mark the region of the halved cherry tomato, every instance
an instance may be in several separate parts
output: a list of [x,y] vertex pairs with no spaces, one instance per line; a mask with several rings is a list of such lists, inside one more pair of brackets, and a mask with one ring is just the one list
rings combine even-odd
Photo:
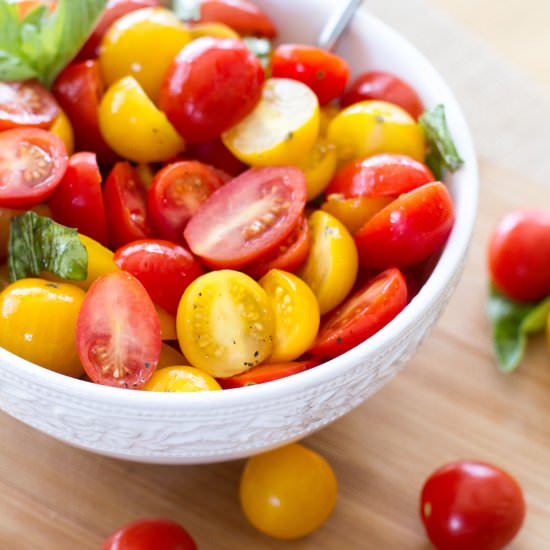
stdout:
[[41,129],[26,128],[7,130],[0,133],[0,207],[15,208],[28,208],[45,200],[51,195],[60,183],[67,169],[68,157],[65,146],[61,139],[49,132]]
[[197,550],[197,545],[189,534],[177,523],[173,521],[162,519],[142,519],[125,525],[112,534],[102,545],[101,550]]
[[401,107],[410,114],[413,118],[418,119],[424,111],[424,106],[421,99],[413,88],[408,84],[396,76],[387,72],[377,71],[372,71],[359,76],[350,89],[344,96],[341,102],[343,108],[365,100],[379,100],[395,104]]
[[142,283],[154,302],[162,307],[171,314],[176,315],[181,296],[189,284],[203,273],[202,267],[189,251],[183,247],[168,241],[150,239],[146,240],[135,241],[117,250],[114,257],[115,263],[123,270],[132,274]]
[[305,159],[300,163],[299,167],[303,170],[306,177],[308,196],[308,201],[315,199],[324,191],[334,176],[337,169],[338,159],[336,152],[335,147],[324,138],[319,138]]
[[58,115],[49,128],[49,131],[60,138],[65,145],[68,154],[71,155],[74,153],[74,132],[70,121],[65,113],[60,109],[59,113]]
[[233,29],[242,35],[251,35],[264,36],[268,38],[274,38],[277,33],[273,24],[267,15],[254,4],[246,0],[202,0],[201,5],[201,22],[217,22],[222,23]]
[[131,275],[121,270],[101,277],[91,286],[82,305],[77,324],[77,346],[80,359],[87,374],[93,382],[116,387],[136,389],[142,388],[151,377],[158,363],[162,344],[160,323],[154,305],[146,291],[139,281]]
[[237,269],[249,264],[275,249],[287,239],[296,226],[305,206],[306,198],[306,184],[304,175],[300,170],[290,167],[272,167],[251,169],[217,190],[199,209],[185,229],[184,236],[192,251],[210,266]]
[[197,160],[210,165],[218,169],[223,171],[233,177],[237,176],[244,172],[248,167],[233,155],[231,151],[227,148],[220,138],[213,139],[215,140],[200,144],[190,144],[186,150],[185,155],[191,159]]
[[148,211],[154,226],[162,237],[175,242],[182,242],[184,229],[191,218],[212,193],[222,186],[223,182],[215,169],[203,163],[194,161],[182,161],[168,165],[156,174],[148,194]]
[[385,269],[392,266],[405,267],[424,260],[441,249],[445,243],[452,229],[454,222],[454,211],[452,199],[445,186],[438,182],[427,184],[401,196],[383,209],[366,223],[355,236],[361,266],[365,268]]
[[307,85],[314,91],[318,98],[321,106],[325,105],[342,95],[348,82],[350,72],[347,62],[342,58],[325,50],[312,46],[293,44],[285,44],[276,48],[272,57],[272,76],[278,78],[288,78],[297,80]]
[[259,60],[241,40],[208,38],[196,39],[178,54],[166,74],[159,98],[159,105],[176,129],[188,143],[196,143],[207,142],[220,136],[225,131],[233,127],[251,112],[260,99],[264,80],[264,70]]
[[149,381],[143,389],[147,391],[162,392],[187,392],[210,391],[217,391],[222,389],[219,383],[209,374],[201,370],[194,367],[178,365],[179,366],[171,366],[161,369],[157,369]]
[[59,112],[59,107],[54,97],[42,86],[38,83],[33,81],[0,82],[0,131],[15,128],[25,127],[48,128],[57,116]]
[[407,286],[405,278],[397,268],[390,268],[371,280],[323,320],[317,338],[308,352],[315,357],[327,360],[340,355],[361,343],[384,327],[402,311],[407,304]]
[[125,162],[119,162],[114,167],[108,177],[104,187],[104,194],[105,210],[108,221],[109,240],[114,250],[130,242],[150,237],[153,233],[147,216],[146,199],[146,194],[132,166]]
[[67,170],[60,184],[49,199],[48,203],[54,220],[66,226],[75,228],[82,233],[106,246],[108,241],[107,232],[107,226],[101,186],[102,177],[97,164],[96,157],[93,153],[77,153],[70,158]]
[[93,152],[97,154],[98,162],[102,165],[110,166],[115,162],[117,157],[104,140],[99,128],[98,107],[104,92],[104,86],[97,61],[90,60],[85,62],[69,65],[58,77],[53,87],[55,97],[67,115],[73,128],[75,140],[75,145],[77,150]]
[[319,361],[313,360],[305,361],[281,363],[262,365],[255,367],[244,373],[230,378],[220,379],[219,382],[223,389],[229,389],[250,386],[265,383],[275,380],[281,379],[307,370],[317,365]]

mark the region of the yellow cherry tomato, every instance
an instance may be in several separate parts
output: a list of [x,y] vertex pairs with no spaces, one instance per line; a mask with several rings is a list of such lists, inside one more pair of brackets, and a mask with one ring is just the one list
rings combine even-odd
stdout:
[[343,301],[354,285],[358,271],[358,254],[353,238],[343,224],[333,216],[325,212],[319,210],[310,215],[309,222],[312,240],[310,252],[305,264],[299,272],[299,276],[310,286],[317,298],[322,315],[333,309]]
[[425,160],[425,139],[423,131],[417,121],[401,108],[396,105],[381,101],[368,100],[353,105],[345,109],[330,123],[328,131],[328,140],[337,147],[339,159],[345,162],[358,159],[378,153],[394,153],[407,155],[422,162]]
[[50,128],[50,132],[54,134],[60,138],[64,143],[68,154],[72,155],[74,151],[74,135],[72,126],[69,119],[64,111],[60,110],[58,115],[52,124]]
[[272,352],[269,358],[270,363],[291,361],[299,357],[308,350],[317,335],[320,322],[320,312],[316,297],[306,283],[293,274],[280,270],[273,269],[258,282],[266,292],[271,304],[274,315],[275,326]]
[[327,136],[329,126],[332,121],[340,113],[340,109],[333,105],[329,104],[329,105],[322,107],[320,111],[320,136],[325,137]]
[[135,170],[138,177],[143,186],[147,192],[151,188],[153,180],[155,176],[155,172],[151,164],[147,163],[141,163],[136,166]]
[[103,97],[99,107],[99,122],[101,131],[105,140],[112,149],[121,156],[138,163],[159,162],[165,161],[174,157],[185,148],[184,142],[165,116],[146,95],[136,80],[132,77],[127,77],[118,81],[109,88]]
[[299,166],[306,176],[307,188],[307,201],[312,200],[321,194],[329,184],[336,172],[338,164],[338,158],[336,152],[335,147],[323,138],[320,138],[316,143],[306,158]]
[[214,391],[222,389],[218,382],[209,374],[193,367],[187,366],[170,366],[161,369],[157,369],[149,381],[143,389],[147,391],[162,392],[187,392]]
[[261,100],[250,115],[233,128],[223,134],[223,141],[236,157],[245,163],[254,166],[298,165],[313,147],[319,134],[319,104],[316,96],[309,87],[296,80],[272,78],[264,84]]
[[285,447],[256,456],[248,460],[242,475],[240,485],[240,499],[243,510],[250,523],[261,532],[275,538],[290,540],[307,536],[319,528],[329,517],[335,506],[338,488],[336,478],[332,469],[326,460],[317,453],[299,444],[292,444]]
[[165,310],[159,306],[155,304],[155,306],[160,323],[161,327],[161,336],[162,340],[167,341],[173,341],[177,340],[177,331],[176,318]]
[[267,294],[258,283],[244,273],[228,270],[221,270],[205,274],[194,281],[186,290],[180,302],[177,317],[177,332],[181,349],[192,365],[218,378],[230,377],[248,370],[264,361],[271,354],[274,329],[273,315]]
[[221,23],[213,22],[211,23],[199,23],[188,28],[192,40],[194,40],[203,37],[228,38],[239,39],[240,35],[226,25]]
[[10,284],[9,271],[7,264],[8,263],[3,263],[5,264],[0,264],[0,292]]
[[186,365],[189,363],[184,356],[170,345],[163,343],[162,346],[159,361],[157,365],[157,369],[159,369],[176,365]]
[[358,197],[347,199],[342,195],[338,194],[331,194],[326,197],[326,201],[322,204],[321,209],[326,212],[332,215],[344,224],[351,234],[355,234],[368,221],[377,213],[394,200],[394,197]]
[[111,27],[102,41],[99,58],[100,67],[107,86],[124,77],[133,75],[145,92],[153,102],[157,100],[164,77],[171,63],[180,50],[191,41],[191,34],[171,11],[161,8],[147,8],[134,11],[118,19]]
[[31,278],[20,280],[10,285],[0,293],[0,346],[25,359],[46,368],[69,376],[78,377],[82,375],[83,371],[76,348],[76,325],[78,316],[85,294],[83,290],[71,284],[50,282],[40,279]]

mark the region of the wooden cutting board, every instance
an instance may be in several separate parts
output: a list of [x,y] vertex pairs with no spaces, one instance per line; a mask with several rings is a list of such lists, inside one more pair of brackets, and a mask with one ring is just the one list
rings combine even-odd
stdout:
[[[105,536],[123,523],[145,516],[162,516],[180,521],[195,537],[201,549],[308,549],[429,550],[418,516],[418,493],[425,477],[440,464],[459,458],[473,458],[493,462],[515,474],[525,489],[528,507],[526,526],[512,546],[514,550],[540,550],[550,547],[550,475],[550,356],[542,339],[532,342],[522,367],[512,376],[500,376],[494,365],[484,307],[486,292],[485,249],[489,233],[499,217],[513,207],[550,205],[550,201],[548,149],[549,97],[528,77],[518,73],[522,57],[515,68],[485,48],[483,30],[472,24],[468,33],[456,21],[468,24],[469,14],[460,0],[369,0],[369,7],[409,36],[432,58],[456,90],[468,114],[478,142],[482,183],[479,221],[466,272],[455,295],[439,324],[401,375],[361,407],[305,442],[325,456],[335,469],[339,483],[339,499],[333,515],[323,528],[307,539],[293,543],[275,542],[253,531],[240,513],[237,494],[242,462],[196,467],[146,466],[112,460],[67,447],[0,413],[0,550],[97,550]],[[485,0],[474,7],[487,17],[501,6],[495,0]],[[539,2],[539,15],[533,15],[533,26],[545,15],[550,18],[550,7]],[[545,67],[541,54],[538,69]]]

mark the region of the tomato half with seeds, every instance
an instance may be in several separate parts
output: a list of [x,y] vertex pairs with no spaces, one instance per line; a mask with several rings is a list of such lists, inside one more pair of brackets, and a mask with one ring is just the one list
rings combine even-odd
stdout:
[[161,236],[175,242],[181,242],[183,238],[183,231],[191,218],[205,201],[224,183],[217,171],[210,166],[196,161],[182,161],[168,165],[156,174],[147,196],[148,211],[154,226]]
[[405,278],[397,268],[390,268],[372,279],[323,320],[317,338],[308,352],[315,357],[327,360],[338,356],[356,346],[380,330],[399,314],[407,304],[407,286]]
[[229,182],[214,193],[199,209],[185,229],[184,236],[192,251],[212,267],[237,269],[251,263],[257,259],[275,249],[288,238],[297,224],[304,210],[307,194],[305,176],[300,170],[292,167],[253,168]]
[[142,284],[130,274],[122,271],[118,271],[100,277],[90,288],[87,293],[78,316],[76,337],[79,356],[85,371],[93,382],[114,387],[140,389],[145,385],[152,375],[158,363],[162,346],[160,322],[153,303]]
[[42,202],[50,196],[60,183],[67,169],[68,157],[65,146],[61,139],[47,131],[40,129],[22,128],[9,130],[0,133],[0,207],[25,209]]
[[52,123],[59,113],[59,107],[54,97],[42,86],[38,83],[33,81],[0,82],[0,131],[12,128],[25,127],[48,128]]

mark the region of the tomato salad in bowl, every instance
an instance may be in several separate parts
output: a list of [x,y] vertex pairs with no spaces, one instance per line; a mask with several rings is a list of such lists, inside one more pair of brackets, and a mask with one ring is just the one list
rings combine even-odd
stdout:
[[[37,48],[32,60],[23,40],[15,62],[0,67],[0,163],[0,360],[37,370],[82,396],[92,387],[103,386],[105,400],[140,394],[156,407],[167,393],[212,395],[221,405],[270,386],[275,389],[298,379],[303,389],[317,374],[339,368],[346,355],[360,360],[361,350],[388,332],[417,302],[421,312],[436,316],[456,283],[473,225],[474,212],[463,212],[464,197],[447,183],[467,171],[476,184],[475,162],[466,128],[450,94],[426,101],[412,79],[393,71],[391,55],[388,70],[379,70],[380,62],[357,68],[360,58],[332,53],[298,41],[282,10],[269,2],[201,0],[177,15],[154,0],[88,1],[77,7],[66,1],[39,1],[0,4],[14,33],[33,25],[39,42],[56,36],[61,52]],[[439,288],[440,304],[421,303],[421,297],[443,263],[456,232],[455,224],[466,228]],[[358,25],[371,25],[380,36],[392,32],[360,13],[348,34],[355,39]],[[50,428],[45,430],[89,449],[93,447]],[[333,414],[333,419],[359,402],[355,398]],[[137,456],[141,454],[94,448],[118,456]],[[433,70],[413,51],[417,66]],[[394,48],[409,46],[393,35]],[[360,401],[375,389],[362,390]],[[412,340],[417,344],[429,327]],[[315,429],[305,422],[302,433]]]

